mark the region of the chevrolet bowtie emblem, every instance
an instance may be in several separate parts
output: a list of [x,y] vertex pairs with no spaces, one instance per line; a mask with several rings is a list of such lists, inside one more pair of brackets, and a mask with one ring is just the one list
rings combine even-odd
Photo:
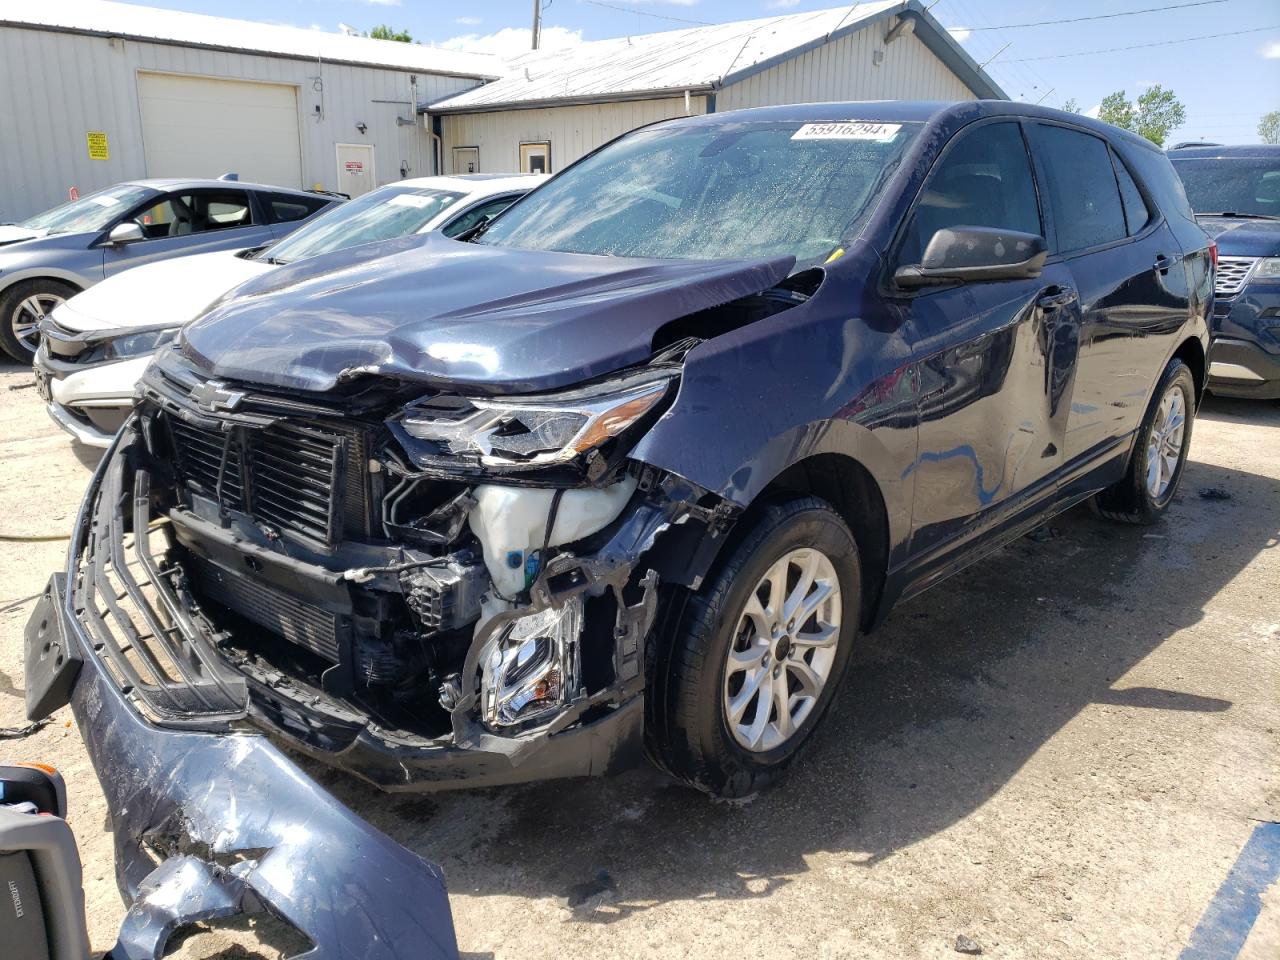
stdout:
[[192,388],[189,395],[199,408],[207,412],[230,411],[237,407],[244,397],[244,392],[226,389],[226,385],[219,381],[206,381]]

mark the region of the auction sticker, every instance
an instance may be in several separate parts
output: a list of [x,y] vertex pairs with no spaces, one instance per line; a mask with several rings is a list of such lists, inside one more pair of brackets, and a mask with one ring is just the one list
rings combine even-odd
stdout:
[[901,128],[901,124],[895,124],[849,121],[835,121],[837,122],[808,123],[801,126],[792,136],[791,140],[816,140],[823,139],[846,140],[865,140],[886,142],[892,140]]

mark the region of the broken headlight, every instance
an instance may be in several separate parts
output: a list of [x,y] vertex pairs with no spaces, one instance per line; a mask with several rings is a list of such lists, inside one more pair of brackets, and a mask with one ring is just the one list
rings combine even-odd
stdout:
[[557,394],[532,397],[491,398],[431,397],[406,407],[397,423],[410,438],[433,443],[441,456],[473,456],[486,466],[541,466],[566,463],[617,438],[654,410],[667,394],[676,374],[670,370],[653,369]]
[[484,718],[491,727],[507,727],[544,718],[559,711],[577,691],[580,659],[578,640],[582,625],[583,604],[580,597],[574,597],[558,609],[550,608],[516,620],[500,634],[484,662],[482,674],[482,701]]

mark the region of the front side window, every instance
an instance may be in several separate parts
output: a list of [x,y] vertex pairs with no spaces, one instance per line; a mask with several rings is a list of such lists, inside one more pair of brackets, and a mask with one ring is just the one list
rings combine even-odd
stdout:
[[22,221],[18,226],[51,234],[92,232],[105,229],[121,216],[157,192],[152,188],[127,184],[109,188],[61,205]]
[[253,222],[247,194],[242,191],[229,190],[183,191],[169,195],[135,215],[132,219],[138,223],[147,239],[154,239],[183,236],[215,230],[249,226]]
[[929,242],[938,230],[963,226],[997,228],[1037,235],[1043,234],[1032,173],[1025,145],[1018,123],[997,122],[961,132],[933,168],[906,229],[899,260],[902,265],[920,263]]
[[883,123],[852,120],[837,123],[753,122],[661,125],[633,132],[572,166],[495,221],[478,242],[521,248],[611,256],[669,259],[757,258],[791,255],[801,264],[820,262],[861,227],[921,125],[917,123]]
[[291,262],[363,244],[405,236],[422,230],[464,198],[465,193],[390,185],[372,191],[346,203],[337,205],[302,226],[265,252],[264,258],[274,263]]
[[1039,157],[1044,167],[1046,193],[1052,208],[1056,234],[1056,253],[1069,253],[1109,243],[1127,236],[1125,215],[1108,145],[1099,137],[1058,126],[1036,125]]
[[1193,209],[1198,214],[1242,214],[1251,216],[1280,217],[1280,156],[1272,159],[1238,158],[1175,158],[1172,162],[1182,180]]
[[494,218],[514,202],[517,196],[504,196],[480,204],[467,211],[441,229],[445,236],[452,238],[457,236],[476,226],[485,218]]

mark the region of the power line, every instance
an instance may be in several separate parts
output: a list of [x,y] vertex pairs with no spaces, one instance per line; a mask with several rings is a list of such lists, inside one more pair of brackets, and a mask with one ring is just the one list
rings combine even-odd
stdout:
[[673,22],[695,25],[707,26],[715,25],[709,22],[670,16],[609,3],[602,0],[581,0],[583,2],[600,7],[622,12]]
[[1006,29],[1014,29],[1067,24],[1116,18],[1223,3],[1229,0],[1194,0],[1192,2],[1098,15],[1085,16],[1072,18],[967,28],[973,32]]
[[1020,63],[1078,57],[1107,53],[1172,45],[1196,41],[1228,37],[1234,37],[1243,34],[1254,33],[1280,29],[1280,24],[1263,27],[1239,30],[1233,32],[1184,38],[1172,40],[1118,47],[1028,58],[1022,58],[1004,62],[1011,63]]

